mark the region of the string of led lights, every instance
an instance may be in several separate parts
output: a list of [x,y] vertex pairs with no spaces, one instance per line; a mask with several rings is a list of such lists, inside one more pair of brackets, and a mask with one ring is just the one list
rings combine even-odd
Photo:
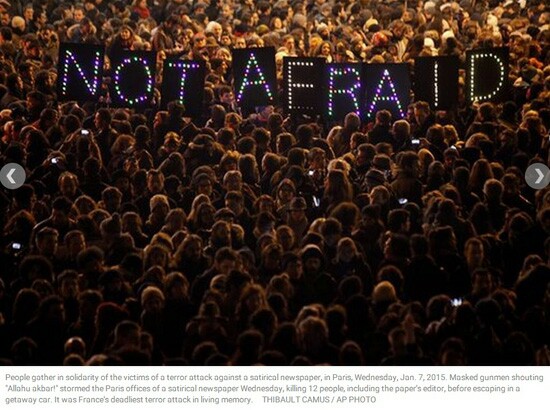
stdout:
[[438,81],[439,73],[439,65],[437,61],[436,61],[434,65],[434,108],[438,108],[439,106],[439,79]]
[[[138,56],[132,56],[123,59],[117,67],[114,73],[114,87],[119,99],[130,106],[142,103],[148,100],[153,90],[153,82],[154,80],[151,69],[147,60]],[[122,92],[120,84],[121,76],[121,72],[123,68],[130,64],[138,64],[145,70],[147,77],[145,95],[141,95],[133,98],[126,97]]]
[[287,81],[288,91],[288,97],[287,101],[289,110],[307,109],[311,109],[314,107],[307,106],[293,105],[293,94],[292,90],[295,88],[308,89],[314,89],[314,84],[310,83],[297,83],[293,82],[292,75],[292,67],[314,67],[314,63],[305,61],[294,61],[290,60],[288,63],[288,77]]
[[[243,79],[236,97],[237,101],[240,102],[246,87],[253,86],[263,86],[266,94],[270,100],[273,100],[273,94],[257,61],[254,53],[250,52],[244,74]],[[253,81],[249,80],[250,72],[253,66],[255,70],[258,79]]]
[[65,50],[63,64],[61,83],[61,89],[63,97],[67,95],[69,79],[69,69],[70,63],[74,64],[79,76],[83,81],[91,95],[95,95],[98,90],[99,80],[100,79],[99,72],[102,64],[101,53],[98,51],[94,54],[93,77],[90,82],[84,71],[78,62],[74,54],[69,50]]
[[[359,115],[362,109],[364,73],[359,64],[328,64],[328,89],[321,89],[319,82],[322,77],[323,63],[319,64],[313,59],[285,59],[286,108],[291,111],[312,111],[316,108],[315,97],[327,101],[328,116],[334,118],[336,110],[353,111]],[[99,97],[102,78],[103,52],[98,49],[84,53],[77,47],[71,48],[71,44],[65,44],[60,53],[60,73],[58,84],[60,96],[86,100]],[[155,60],[141,54],[125,54],[112,73],[112,100],[119,105],[134,106],[146,103],[153,97]],[[506,49],[493,48],[468,52],[467,69],[468,87],[467,94],[470,101],[488,101],[500,97],[507,79]],[[267,76],[274,67],[274,62],[260,54],[260,49],[248,49],[239,55],[241,61],[248,57],[244,70],[236,74],[236,99],[239,104],[257,105],[271,104],[275,98],[276,86]],[[407,81],[390,67],[380,67],[383,75],[378,84],[368,90],[375,90],[371,95],[368,91],[365,118],[372,118],[376,109],[380,109],[380,102],[390,106],[397,117],[404,117],[405,85],[410,86]],[[449,84],[447,65],[440,61],[434,61],[431,66],[429,82],[424,83],[425,90],[432,90],[426,97],[436,109],[441,104],[449,104],[449,98],[457,99],[455,94],[450,94],[443,84]],[[166,69],[178,70],[171,74],[176,76],[170,86],[178,90],[168,90],[171,98],[183,101],[190,89],[188,83],[193,70],[201,69],[201,62],[174,60],[165,65]],[[145,81],[133,84],[126,77],[136,70],[142,70],[146,76]],[[494,87],[489,93],[484,85],[488,78],[494,80]],[[396,85],[400,86],[400,95],[396,90]],[[397,81],[393,82],[390,72]],[[247,89],[254,86],[254,90]]]
[[[369,106],[367,113],[367,117],[372,117],[375,109],[378,103],[384,101],[389,101],[395,103],[398,109],[400,118],[404,118],[405,116],[402,106],[397,93],[396,94],[395,86],[391,77],[388,70],[385,68],[381,79],[377,86],[374,96]],[[383,86],[386,81],[389,83],[391,90],[391,95],[387,96],[381,95]]]
[[187,80],[188,69],[199,69],[200,67],[199,63],[182,61],[178,61],[176,62],[169,62],[168,65],[169,68],[173,68],[180,69],[181,71],[180,84],[178,97],[178,101],[183,104],[184,100],[185,88],[186,78]]
[[[469,54],[470,58],[469,71],[470,87],[470,101],[475,102],[488,101],[495,97],[501,89],[504,84],[505,78],[505,66],[498,55],[494,53],[488,52],[482,53],[473,53]],[[496,88],[490,93],[486,95],[480,95],[476,96],[475,89],[475,76],[476,60],[486,59],[487,58],[492,58],[497,62],[499,70],[498,79],[498,84]]]
[[[360,92],[361,86],[361,75],[360,70],[354,67],[342,67],[344,68],[330,66],[329,70],[328,99],[328,115],[333,118],[334,112],[334,98],[336,95],[347,94],[351,97],[354,108],[354,112],[358,115],[360,115],[359,109],[360,109],[359,99],[356,94],[356,93]],[[348,76],[346,75],[351,75],[355,76],[354,82],[351,88],[335,88],[334,83],[334,77]]]

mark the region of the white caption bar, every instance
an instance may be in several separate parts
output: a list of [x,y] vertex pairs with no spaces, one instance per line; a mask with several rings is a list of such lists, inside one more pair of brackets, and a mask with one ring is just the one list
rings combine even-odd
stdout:
[[407,408],[462,410],[466,407],[480,409],[484,406],[497,407],[501,410],[516,409],[519,402],[523,408],[539,409],[549,390],[550,372],[548,368],[534,367],[479,367],[459,368],[427,367],[310,367],[101,367],[36,367],[32,368],[4,367],[1,374],[0,397],[2,409],[47,409],[63,410],[78,406],[79,410],[103,408],[129,408],[138,404],[140,409],[175,408],[211,409],[276,408],[292,409],[315,408],[353,408],[394,409],[406,400]]

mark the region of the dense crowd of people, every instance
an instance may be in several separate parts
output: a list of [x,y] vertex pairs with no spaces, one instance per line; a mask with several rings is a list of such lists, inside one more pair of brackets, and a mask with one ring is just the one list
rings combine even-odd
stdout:
[[[67,0],[0,1],[0,151],[2,164],[15,162],[26,167],[27,181],[20,189],[0,191],[1,244],[0,293],[0,356],[2,364],[95,365],[107,364],[202,365],[415,365],[550,364],[550,188],[534,191],[523,182],[526,168],[534,162],[549,163],[550,97],[550,11],[545,0],[380,1],[374,0],[200,0],[84,0],[82,4]],[[511,95],[508,101],[467,104],[464,95],[464,75],[461,70],[459,101],[454,110],[437,111],[424,101],[413,102],[402,120],[381,109],[370,124],[350,112],[340,124],[327,124],[321,118],[283,115],[280,106],[258,107],[254,113],[243,115],[235,101],[231,75],[231,48],[275,46],[279,81],[284,56],[320,56],[331,62],[412,62],[416,56],[456,55],[463,61],[467,48],[509,46]],[[115,109],[89,102],[58,102],[55,90],[57,55],[61,41],[105,45],[107,57],[121,50],[155,50],[159,66],[168,55],[207,62],[203,116],[190,120],[183,105],[173,102],[165,109]]]

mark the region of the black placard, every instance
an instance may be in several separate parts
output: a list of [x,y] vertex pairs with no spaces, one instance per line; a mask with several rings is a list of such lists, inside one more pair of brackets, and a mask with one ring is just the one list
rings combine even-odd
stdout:
[[423,101],[428,102],[433,109],[440,110],[446,110],[451,109],[456,106],[458,99],[459,61],[458,56],[443,56],[439,57],[418,57],[415,59],[414,72],[414,97],[415,101]]
[[156,63],[156,53],[147,51],[125,51],[114,55],[111,59],[111,76],[110,93],[111,105],[115,107],[129,107],[133,108],[144,107],[151,107],[154,103],[154,94]]
[[363,93],[362,88],[362,64],[358,63],[332,63],[325,65],[324,73],[325,77],[325,91],[326,95],[324,111],[325,116],[328,121],[341,121],[349,112],[354,112],[361,117],[362,97]]
[[161,99],[163,108],[171,101],[177,101],[185,106],[185,115],[191,117],[196,118],[202,116],[203,106],[204,83],[206,70],[205,63],[201,61],[182,60],[174,58],[169,58],[164,61],[163,69],[162,88],[162,97]]
[[365,65],[363,78],[365,94],[365,102],[364,117],[366,121],[371,121],[375,118],[376,112],[384,109],[390,111],[394,120],[405,118],[410,100],[410,92],[411,88],[409,70],[408,64],[405,63],[401,64],[373,64]]
[[60,46],[58,64],[57,91],[58,99],[61,101],[75,100],[81,102],[90,101],[97,102],[101,94],[101,88],[103,76],[104,56],[104,47],[95,45],[83,44],[62,43]]
[[285,57],[283,60],[283,70],[284,110],[285,114],[306,114],[315,115],[320,113],[322,105],[322,82],[324,59],[318,58],[307,58]]
[[261,106],[272,105],[276,103],[277,88],[275,58],[275,49],[271,47],[257,48],[234,49],[232,56],[235,95],[237,103],[245,110],[249,110]]
[[509,49],[505,47],[501,48],[492,48],[471,50],[466,52],[466,64],[467,78],[466,82],[467,98],[470,103],[475,101],[480,102],[490,101],[495,102],[499,102],[506,101],[509,95]]

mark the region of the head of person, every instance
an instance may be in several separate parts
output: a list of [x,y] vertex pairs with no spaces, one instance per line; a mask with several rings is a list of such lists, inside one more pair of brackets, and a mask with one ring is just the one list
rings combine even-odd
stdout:
[[53,226],[63,228],[69,223],[70,219],[70,213],[72,209],[72,202],[68,199],[64,197],[59,197],[54,200],[52,206],[52,210],[51,217]]
[[238,260],[238,255],[235,251],[228,247],[221,247],[216,253],[214,259],[214,267],[219,273],[223,275],[227,275],[236,268]]
[[418,124],[423,124],[429,116],[430,114],[430,107],[428,103],[423,101],[418,101],[414,106],[414,116]]

